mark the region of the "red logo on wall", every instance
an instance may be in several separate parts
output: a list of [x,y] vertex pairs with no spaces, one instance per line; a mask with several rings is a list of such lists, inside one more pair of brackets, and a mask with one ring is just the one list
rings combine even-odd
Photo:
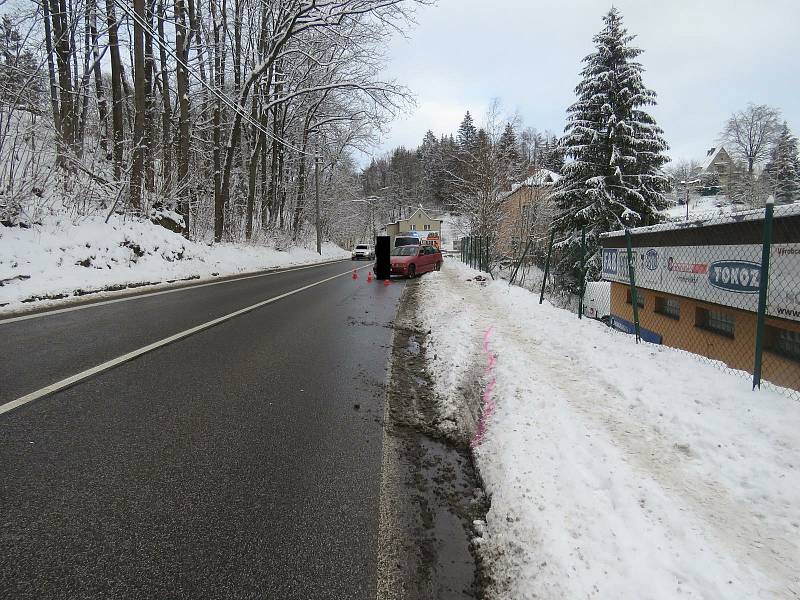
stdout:
[[673,257],[669,257],[667,261],[667,268],[669,271],[699,274],[706,274],[708,271],[708,263],[683,263],[674,261]]

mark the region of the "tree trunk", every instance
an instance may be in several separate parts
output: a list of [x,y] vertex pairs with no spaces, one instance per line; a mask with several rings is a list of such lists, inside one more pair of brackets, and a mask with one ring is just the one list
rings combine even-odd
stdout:
[[70,47],[70,37],[66,17],[66,8],[64,0],[50,0],[50,8],[52,23],[52,31],[55,38],[55,49],[58,74],[61,132],[61,138],[64,146],[73,149],[75,137],[72,76],[71,71],[71,59],[72,51]]
[[97,27],[97,5],[95,0],[92,5],[92,15],[90,24],[92,44],[93,72],[94,72],[95,90],[98,106],[100,145],[104,152],[107,152],[108,124],[108,110],[103,87]]
[[136,210],[140,209],[142,202],[142,184],[144,172],[144,137],[146,104],[145,99],[145,55],[143,29],[140,20],[145,20],[145,0],[133,0],[133,10],[137,18],[134,21],[133,45],[134,57],[134,108],[133,151],[129,193],[131,206]]
[[49,82],[51,106],[54,126],[57,136],[56,148],[57,158],[57,164],[63,166],[62,150],[61,143],[62,138],[61,129],[61,122],[59,108],[58,90],[56,81],[55,68],[53,57],[53,42],[51,26],[51,19],[49,7],[49,0],[44,0],[42,3],[44,20],[45,34],[45,41],[47,56]]
[[[173,198],[172,181],[172,137],[171,133],[172,105],[169,77],[167,69],[167,54],[163,46],[159,45],[160,53],[161,82],[163,103],[162,120],[162,172],[164,193],[169,198]],[[158,9],[158,34],[160,39],[165,40],[164,27],[165,13],[164,0],[159,0]]]
[[[251,152],[248,169],[248,195],[246,205],[246,215],[245,236],[248,241],[252,236],[255,201],[257,170],[261,150],[265,141],[265,137],[262,132],[254,127],[254,135],[256,142]],[[251,117],[255,122],[258,118],[258,103],[257,96],[254,96],[252,102]]]
[[154,84],[153,80],[155,68],[153,49],[153,34],[152,36],[155,0],[146,0],[146,15],[145,19],[147,26],[144,31],[144,64],[145,94],[144,143],[144,168],[145,190],[154,191],[155,177],[153,155],[153,147],[154,129],[153,125],[154,101],[153,95],[154,91]]
[[106,5],[111,67],[112,93],[112,119],[114,176],[118,182],[122,176],[124,123],[123,110],[122,75],[122,68],[118,37],[118,26],[114,12],[115,0],[106,0]]
[[234,48],[233,58],[234,74],[234,90],[237,94],[241,88],[242,44],[242,32],[243,0],[234,0],[234,36],[233,40]]
[[322,251],[321,208],[320,205],[320,177],[319,170],[321,161],[319,154],[315,158],[315,214],[316,236],[316,241],[317,253],[321,255]]
[[189,236],[189,184],[188,180],[189,166],[189,121],[188,74],[187,63],[189,51],[189,42],[186,31],[184,0],[175,0],[174,5],[177,55],[179,59],[176,75],[177,89],[179,108],[179,136],[177,192],[179,199],[179,210],[185,220],[185,237]]
[[263,132],[259,132],[256,143],[250,157],[248,183],[248,193],[246,209],[246,239],[250,240],[252,236],[255,192],[257,181],[257,168],[259,160],[259,154],[264,145],[266,137]]
[[[216,242],[222,241],[224,233],[226,201],[227,197],[223,200],[221,188],[221,122],[222,100],[218,97],[214,101],[213,120],[213,147],[212,151],[214,180],[214,238]],[[221,47],[224,42],[222,36],[225,17],[225,0],[222,0],[221,10],[217,14],[217,0],[211,0],[210,7],[213,25],[214,47],[213,65],[214,69],[214,85],[217,90],[222,90],[224,86],[224,70],[225,66]]]
[[81,110],[78,128],[77,140],[79,145],[80,154],[82,157],[84,150],[84,136],[89,104],[89,88],[91,81],[90,60],[91,62],[91,26],[90,28],[91,11],[88,5],[85,10],[84,19],[84,60],[81,87],[80,85],[82,95]]
[[306,160],[305,158],[308,145],[309,133],[310,123],[311,125],[312,110],[310,109],[307,113],[304,121],[301,148],[301,152],[299,158],[300,162],[298,172],[298,188],[292,223],[293,240],[297,240],[300,227],[300,222],[305,203],[306,179]]

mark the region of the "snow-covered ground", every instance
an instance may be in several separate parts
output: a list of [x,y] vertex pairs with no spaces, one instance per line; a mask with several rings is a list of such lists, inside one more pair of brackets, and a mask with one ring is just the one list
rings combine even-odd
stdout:
[[[711,217],[728,215],[733,212],[739,210],[743,210],[748,207],[742,204],[736,205],[728,197],[722,194],[714,196],[702,196],[692,194],[689,200],[689,218]],[[675,204],[675,205],[661,212],[668,220],[682,220],[686,218],[687,209],[686,204]]]
[[6,312],[19,308],[21,301],[34,297],[72,295],[79,290],[83,292],[133,284],[152,283],[195,277],[203,278],[349,257],[350,253],[332,244],[324,244],[322,257],[311,248],[291,247],[281,250],[262,245],[225,243],[212,245],[192,241],[146,220],[119,217],[114,215],[107,225],[101,217],[88,217],[76,223],[66,218],[48,217],[41,224],[30,228],[0,227],[0,312]]
[[[492,502],[483,533],[476,541],[492,576],[488,598],[719,599],[800,598],[800,404],[771,391],[751,392],[741,378],[724,372],[684,351],[642,343],[590,319],[578,320],[575,314],[538,302],[538,296],[502,281],[475,282],[475,272],[455,260],[422,279],[420,324],[428,331],[427,354],[445,422],[459,421],[465,403],[480,401],[471,390],[495,378],[487,399],[494,405],[481,443],[475,447],[477,464]],[[488,370],[484,343],[495,360]]]

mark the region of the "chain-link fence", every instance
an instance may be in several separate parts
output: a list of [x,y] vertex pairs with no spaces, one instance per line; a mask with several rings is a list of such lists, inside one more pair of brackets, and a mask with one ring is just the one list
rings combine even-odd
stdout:
[[[755,387],[765,384],[800,400],[800,206],[790,205],[686,221],[603,234],[596,259],[601,259],[601,281],[576,282],[574,273],[560,272],[559,239],[532,238],[505,260],[474,262],[473,266],[486,270],[490,264],[511,283],[529,288],[557,305],[603,321],[615,328],[649,342],[691,351],[718,366],[742,376]],[[584,269],[590,257],[587,251],[579,260]]]
[[492,263],[491,241],[485,236],[468,236],[461,239],[460,252],[461,261],[473,268],[484,271],[490,271]]

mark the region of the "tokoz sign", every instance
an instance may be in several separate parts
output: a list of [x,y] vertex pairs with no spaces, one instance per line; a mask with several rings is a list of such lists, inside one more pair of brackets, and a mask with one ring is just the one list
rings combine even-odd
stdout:
[[[633,249],[632,258],[635,269],[636,285],[640,287],[755,312],[758,305],[758,295],[761,282],[761,245],[721,245],[715,246],[648,247]],[[800,244],[773,244],[771,251],[767,309],[767,314],[782,318],[800,321]],[[603,264],[602,273],[604,280],[630,284],[626,248],[602,248]]]

